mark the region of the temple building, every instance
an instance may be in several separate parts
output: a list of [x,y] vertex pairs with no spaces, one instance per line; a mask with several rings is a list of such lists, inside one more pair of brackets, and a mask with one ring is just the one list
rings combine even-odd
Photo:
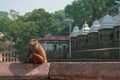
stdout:
[[47,53],[61,53],[65,51],[68,51],[68,47],[69,37],[67,36],[46,36],[42,38],[41,43],[42,44],[44,48]]
[[[72,47],[76,46],[75,47],[76,49],[73,48],[73,50],[81,50],[94,49],[107,48],[120,47],[120,6],[119,9],[118,7],[119,11],[118,15],[114,16],[108,15],[110,14],[105,15],[102,19],[98,20],[95,20],[90,28],[89,27],[87,23],[83,24],[82,29],[81,27],[80,31],[78,26],[77,28],[75,27],[73,28],[73,32],[70,34],[75,36],[71,36],[72,39],[73,40],[71,41],[75,43],[72,43]],[[77,30],[76,31],[76,33],[75,33],[75,29],[77,29],[79,30]],[[76,47],[77,45],[77,49]]]
[[75,26],[73,30],[73,31],[70,36],[71,38],[71,46],[72,44],[71,49],[73,50],[77,50],[78,46],[77,47],[78,42],[78,38],[77,37],[80,33],[79,27],[77,26]]
[[111,16],[107,14],[107,15],[103,17],[100,28],[99,27],[98,37],[99,35],[98,40],[99,38],[98,42],[99,40],[99,46],[102,47],[111,47],[112,46],[113,34],[113,28],[115,25],[114,20],[113,22],[112,16]]
[[80,31],[80,33],[78,37],[78,44],[81,44],[77,47],[79,48],[84,49],[88,46],[87,45],[86,43],[88,43],[88,35],[86,34],[88,34],[90,30],[89,26],[85,21],[85,25],[84,23]]
[[[46,36],[41,40],[41,44],[42,44],[44,48],[47,53],[48,57],[48,59],[52,61],[54,59],[59,59],[61,61],[68,58],[69,57],[69,53],[71,55],[71,59],[73,60],[77,60],[77,61],[82,59],[85,60],[88,58],[88,60],[93,59],[100,59],[100,60],[104,59],[108,60],[107,59],[113,60],[111,59],[118,59],[120,60],[120,26],[120,7],[118,7],[119,12],[118,15],[112,16],[108,14],[107,14],[101,18],[94,21],[93,22],[91,26],[89,28],[89,24],[87,24],[87,22],[84,23],[80,29],[80,27],[76,25],[73,29],[69,37],[67,36]],[[55,53],[62,53],[60,54],[53,54]],[[71,54],[69,52],[71,49]],[[71,47],[70,45],[71,42]],[[49,54],[50,53],[52,54]]]
[[98,47],[98,30],[100,26],[100,21],[96,20],[96,22],[95,20],[90,28],[90,30],[88,34],[88,48],[94,48]]

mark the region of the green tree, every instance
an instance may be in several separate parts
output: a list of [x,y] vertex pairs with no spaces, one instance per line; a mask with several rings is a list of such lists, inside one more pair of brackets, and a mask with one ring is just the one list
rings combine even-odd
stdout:
[[75,0],[71,5],[67,5],[65,8],[65,13],[72,17],[75,21],[75,25],[76,24],[80,26],[86,21],[89,23],[93,22],[95,19],[99,19],[100,18],[107,13],[108,13],[109,8],[113,7],[115,4],[114,0]]
[[4,11],[0,11],[0,19],[2,19],[8,16],[8,13]]
[[0,32],[2,32],[5,36],[6,37],[11,40],[15,42],[16,42],[18,32],[19,28],[16,22],[12,20],[7,17],[6,17],[0,20]]
[[35,23],[38,27],[39,33],[38,33],[40,37],[42,37],[49,34],[53,35],[51,34],[56,34],[57,31],[59,31],[59,26],[57,25],[59,25],[55,19],[53,15],[47,12],[43,9],[36,9],[31,12],[26,14],[25,16],[25,20],[23,21],[27,22],[28,21],[35,22]]
[[7,51],[11,52],[12,50],[12,53],[14,49],[15,50],[14,46],[17,40],[18,36],[17,33],[18,35],[19,28],[16,22],[12,20],[7,17],[3,17],[5,18],[0,19],[0,32],[4,34],[4,37],[0,38],[0,46],[1,44],[0,49],[2,51]]
[[68,35],[69,31],[66,29],[68,29],[65,24],[64,22],[64,18],[65,20],[67,18],[65,12],[64,14],[64,10],[58,10],[60,11],[55,11],[57,12],[53,13],[53,15],[56,21],[58,27],[57,28],[57,32],[56,30],[57,34],[58,35]]

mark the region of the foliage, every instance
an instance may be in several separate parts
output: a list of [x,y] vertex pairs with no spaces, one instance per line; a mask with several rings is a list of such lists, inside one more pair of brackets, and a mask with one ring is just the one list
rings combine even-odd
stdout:
[[7,17],[6,17],[0,20],[0,32],[2,32],[5,36],[7,38],[14,41],[15,43],[16,41],[19,28],[16,22],[14,21],[13,21]]
[[64,19],[68,18],[67,17],[65,13],[64,14],[64,10],[58,10],[60,11],[56,11],[53,15],[54,17],[57,22],[56,22],[58,26],[59,26],[57,31],[57,35],[68,35],[69,34],[69,30],[68,27],[65,23]]
[[42,37],[46,35],[51,34],[51,35],[54,34],[58,29],[59,31],[59,27],[56,20],[54,19],[53,15],[52,15],[44,10],[45,9],[37,9],[33,10],[33,12],[27,13],[25,16],[25,21],[24,19],[25,22],[30,21],[35,23],[38,27],[37,29],[39,30],[39,33],[38,33],[40,37]]
[[72,17],[75,21],[75,25],[76,24],[80,26],[86,21],[90,24],[96,19],[98,19],[102,17],[104,15],[108,13],[109,9],[110,8],[114,6],[115,4],[114,0],[75,0],[71,5],[67,5],[65,9],[65,13]]
[[8,16],[8,12],[0,11],[0,19],[4,18]]

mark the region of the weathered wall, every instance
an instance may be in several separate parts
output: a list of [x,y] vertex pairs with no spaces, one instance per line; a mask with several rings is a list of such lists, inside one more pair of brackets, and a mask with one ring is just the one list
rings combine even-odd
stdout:
[[108,48],[94,49],[83,50],[73,51],[72,54],[72,59],[77,59],[84,58],[88,58],[90,61],[90,58],[99,59],[119,59],[120,48],[118,47],[114,48]]
[[46,63],[39,65],[41,64],[32,64],[16,63],[0,63],[0,80],[120,80],[120,62],[57,62],[53,62],[51,63]]
[[49,53],[47,54],[48,58],[48,61],[54,61],[58,62],[63,61],[101,61],[99,60],[103,61],[107,61],[107,60],[111,61],[116,60],[116,61],[120,60],[120,53],[119,55],[120,51],[120,47],[115,47],[113,48],[105,48],[95,49],[81,50],[72,51],[72,55],[71,53],[72,57],[70,58],[68,58],[69,53],[68,52],[64,53]]

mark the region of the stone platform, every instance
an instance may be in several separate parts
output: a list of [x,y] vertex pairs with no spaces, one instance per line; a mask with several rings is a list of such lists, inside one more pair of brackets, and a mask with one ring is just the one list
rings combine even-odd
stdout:
[[120,80],[120,62],[53,62],[49,63],[44,63],[40,65],[41,64],[32,64],[16,63],[0,63],[0,80]]

